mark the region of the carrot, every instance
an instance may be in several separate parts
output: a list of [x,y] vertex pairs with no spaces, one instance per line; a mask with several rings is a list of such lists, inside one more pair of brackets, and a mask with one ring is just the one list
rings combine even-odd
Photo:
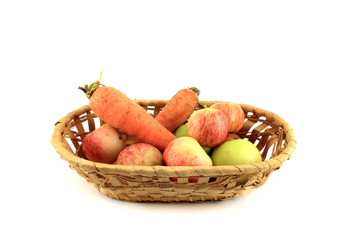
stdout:
[[152,145],[163,151],[170,142],[177,137],[169,131],[157,121],[154,119],[155,118],[134,101],[129,98],[119,90],[111,87],[101,85],[99,80],[88,86],[86,84],[85,87],[78,87],[86,93],[90,101],[90,107],[98,117],[114,127],[122,130],[129,135],[136,137],[139,140]]
[[193,87],[191,88],[183,89],[177,92],[156,117],[155,119],[171,132],[175,130],[186,121],[193,112],[198,104],[198,97],[200,92],[197,88]]

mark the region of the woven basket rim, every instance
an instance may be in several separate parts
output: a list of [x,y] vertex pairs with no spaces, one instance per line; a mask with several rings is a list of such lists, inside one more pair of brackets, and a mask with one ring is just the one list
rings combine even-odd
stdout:
[[[79,116],[90,110],[90,106],[86,105],[70,112],[56,122],[51,138],[51,143],[62,159],[85,170],[101,172],[105,174],[117,174],[136,175],[155,176],[174,177],[179,176],[183,177],[192,176],[201,176],[210,177],[214,174],[224,176],[228,175],[257,173],[280,168],[283,163],[291,157],[296,145],[296,139],[294,131],[286,121],[274,113],[252,106],[245,104],[240,104],[245,112],[254,112],[259,115],[271,119],[275,125],[283,128],[285,135],[286,147],[276,156],[261,162],[249,164],[239,165],[213,166],[208,167],[198,166],[136,166],[116,165],[93,162],[77,156],[66,148],[62,142],[62,135],[66,126],[75,116]],[[170,100],[134,100],[141,105],[163,105]],[[199,101],[199,105],[205,105],[209,106],[214,103],[223,101]]]

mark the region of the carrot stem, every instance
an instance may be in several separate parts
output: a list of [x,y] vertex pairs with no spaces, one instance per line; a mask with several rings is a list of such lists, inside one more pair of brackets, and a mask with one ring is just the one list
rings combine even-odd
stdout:
[[95,91],[99,86],[104,85],[100,83],[102,76],[102,75],[104,72],[105,71],[101,71],[100,74],[99,80],[97,80],[89,85],[85,84],[84,87],[79,86],[78,89],[82,90],[86,95],[89,100],[90,98]]

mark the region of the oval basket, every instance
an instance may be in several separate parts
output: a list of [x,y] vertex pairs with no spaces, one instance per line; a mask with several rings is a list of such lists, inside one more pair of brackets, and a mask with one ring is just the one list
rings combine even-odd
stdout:
[[[263,161],[258,163],[232,166],[193,167],[189,166],[125,166],[97,163],[85,159],[81,149],[81,141],[87,134],[100,126],[104,123],[92,112],[89,106],[84,106],[71,112],[59,120],[55,125],[51,140],[52,144],[62,159],[66,160],[73,169],[106,196],[117,199],[133,202],[139,201],[144,202],[199,202],[230,199],[248,193],[264,184],[272,172],[280,168],[285,161],[291,157],[296,145],[295,134],[287,122],[272,112],[244,104],[240,104],[245,113],[245,120],[243,128],[237,134],[242,138],[251,141],[260,151]],[[158,100],[134,100],[154,116],[158,114],[168,101]],[[136,139],[120,131],[121,135],[128,145],[134,143]],[[210,106],[218,101],[200,101],[197,110],[205,105]],[[245,175],[248,180],[244,183],[239,184],[238,180]],[[188,177],[198,177],[198,182],[188,182]],[[172,180],[177,177],[177,181]]]

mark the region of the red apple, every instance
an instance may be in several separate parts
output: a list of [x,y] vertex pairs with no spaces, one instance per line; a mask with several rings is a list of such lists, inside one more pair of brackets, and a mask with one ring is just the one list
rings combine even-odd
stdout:
[[228,133],[228,134],[224,142],[230,141],[238,139],[240,139],[239,135],[235,133]]
[[[213,166],[211,159],[199,143],[193,137],[183,136],[172,141],[168,145],[164,151],[163,155],[164,161],[167,166]],[[190,182],[194,182],[199,179],[195,177],[190,177],[189,180]],[[177,179],[171,178],[175,180]]]
[[228,126],[227,119],[224,113],[217,109],[205,108],[196,111],[192,113],[188,121],[188,136],[195,138],[199,142],[201,146],[210,148],[215,147],[223,143],[228,133]]
[[210,109],[218,109],[222,111],[225,115],[228,121],[228,132],[239,132],[242,127],[244,123],[245,115],[243,110],[239,104],[237,104],[229,102],[220,102],[214,104],[210,106]]
[[87,159],[95,162],[106,163],[111,163],[115,160],[122,149],[124,149],[125,145],[124,141],[119,137],[121,137],[117,129],[108,124],[103,124],[100,128],[96,129],[87,135],[83,140],[82,146],[82,150],[84,154]]
[[163,160],[161,152],[155,147],[149,144],[145,143],[135,143],[122,150],[118,156],[116,161],[112,164],[119,165],[130,165],[135,166],[133,165],[142,166],[148,166],[163,165]]

